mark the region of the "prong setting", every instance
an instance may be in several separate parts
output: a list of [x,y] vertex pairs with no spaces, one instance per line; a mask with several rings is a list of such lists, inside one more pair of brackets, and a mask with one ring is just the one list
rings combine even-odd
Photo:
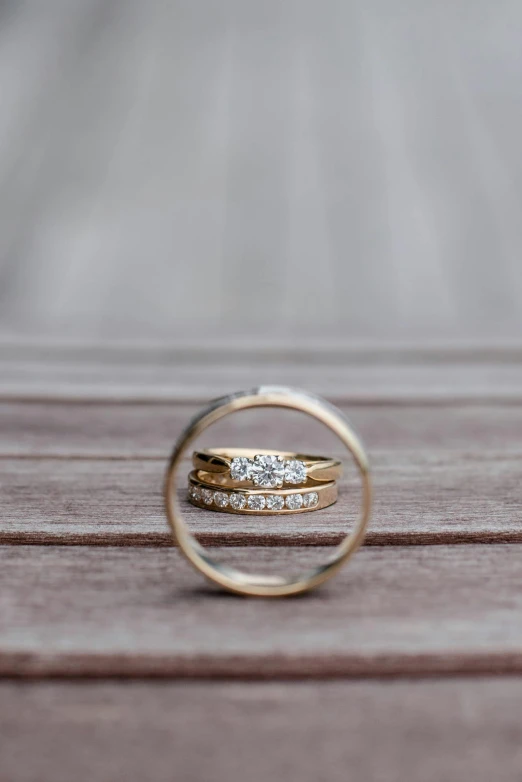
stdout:
[[295,459],[285,460],[285,467],[284,478],[285,482],[289,484],[298,485],[306,482],[306,466],[303,461]]
[[262,488],[281,488],[285,484],[295,485],[304,484],[307,479],[307,471],[305,462],[297,459],[285,459],[279,455],[265,454],[256,454],[253,459],[245,457],[235,457],[230,464],[230,474],[232,479],[240,482],[251,481],[256,486]]
[[284,475],[285,463],[282,457],[274,455],[265,455],[259,454],[254,457],[250,471],[252,480],[255,486],[262,488],[282,488],[284,481]]
[[251,479],[252,460],[245,457],[236,457],[231,461],[230,469],[231,479],[238,481],[245,481]]

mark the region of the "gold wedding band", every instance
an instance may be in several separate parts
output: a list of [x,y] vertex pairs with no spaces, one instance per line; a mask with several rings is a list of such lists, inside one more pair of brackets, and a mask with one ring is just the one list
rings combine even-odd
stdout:
[[[264,386],[248,391],[240,392],[212,401],[190,422],[177,441],[168,466],[165,483],[165,497],[167,517],[176,543],[191,564],[206,577],[228,590],[237,594],[261,596],[284,596],[305,592],[319,585],[335,574],[359,547],[363,541],[371,510],[371,486],[367,458],[361,443],[340,411],[320,398],[302,391],[276,387]],[[176,480],[186,451],[197,437],[210,426],[231,413],[241,410],[258,407],[271,407],[298,410],[323,423],[340,439],[352,456],[361,478],[362,485],[361,508],[355,527],[341,542],[324,564],[300,575],[277,576],[265,574],[250,574],[214,560],[209,551],[202,547],[190,532],[182,515],[176,491]],[[203,477],[197,469],[193,478],[200,483],[210,482],[210,488],[214,493],[220,489],[214,489],[216,476],[207,477],[213,472],[207,468],[203,471],[208,475]],[[236,487],[233,493],[267,494],[263,491]],[[290,495],[304,492],[300,489],[284,489]],[[313,490],[319,494],[321,486],[314,486]]]
[[240,514],[259,514],[263,515],[296,513],[314,511],[327,507],[336,502],[338,493],[337,482],[331,481],[317,486],[294,489],[281,489],[276,491],[247,489],[236,486],[231,487],[223,481],[224,476],[194,470],[188,476],[188,498],[191,503],[202,508],[208,508],[215,511]]

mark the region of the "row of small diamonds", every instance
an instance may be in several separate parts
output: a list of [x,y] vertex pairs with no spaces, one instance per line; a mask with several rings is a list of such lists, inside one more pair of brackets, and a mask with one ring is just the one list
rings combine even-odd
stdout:
[[230,494],[220,491],[213,491],[209,489],[191,485],[189,489],[189,495],[191,499],[210,505],[214,504],[221,508],[231,507],[235,510],[241,510],[246,508],[257,511],[266,509],[280,512],[284,507],[291,510],[314,507],[318,504],[319,498],[317,492],[310,492],[303,494],[292,494],[285,497],[275,494],[265,495],[252,495],[247,498],[243,494],[235,493]]

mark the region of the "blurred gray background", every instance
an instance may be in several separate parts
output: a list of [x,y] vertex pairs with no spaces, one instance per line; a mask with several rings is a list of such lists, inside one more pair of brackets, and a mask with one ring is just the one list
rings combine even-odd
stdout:
[[343,340],[518,340],[522,332],[522,3],[518,0],[313,0],[32,0],[4,0],[0,7],[0,334],[5,339],[148,339],[171,340],[218,338],[297,342],[312,334]]

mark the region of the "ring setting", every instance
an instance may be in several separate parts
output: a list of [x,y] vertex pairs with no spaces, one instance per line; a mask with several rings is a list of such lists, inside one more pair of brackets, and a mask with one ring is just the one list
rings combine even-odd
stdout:
[[343,471],[341,461],[329,457],[308,455],[287,451],[258,450],[241,448],[209,448],[203,451],[194,451],[192,461],[194,469],[189,475],[188,499],[194,505],[228,513],[259,514],[283,514],[317,510],[327,507],[337,501],[337,481]]
[[236,481],[250,481],[256,486],[263,488],[280,488],[285,484],[297,485],[305,483],[307,479],[306,463],[297,459],[285,459],[281,456],[274,454],[256,454],[253,458],[243,457],[233,457],[230,467],[230,477]]

